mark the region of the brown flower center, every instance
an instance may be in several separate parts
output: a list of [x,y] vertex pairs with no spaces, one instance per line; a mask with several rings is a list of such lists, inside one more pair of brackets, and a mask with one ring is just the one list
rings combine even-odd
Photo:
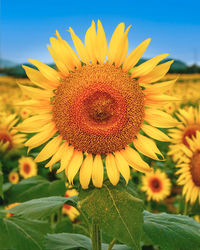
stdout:
[[7,151],[8,150],[10,150],[11,149],[13,145],[11,136],[9,135],[7,131],[0,131],[0,142],[3,142],[3,144],[8,143]]
[[191,126],[186,129],[184,133],[183,138],[182,140],[184,145],[187,145],[185,146],[189,147],[189,145],[186,139],[186,137],[192,138],[194,135],[194,137],[196,136],[196,132],[199,131],[200,131],[200,126],[199,124],[195,124]]
[[191,160],[190,167],[191,167],[190,170],[192,177],[193,180],[196,185],[196,186],[200,186],[200,150],[199,150],[195,152]]
[[142,91],[137,82],[120,69],[108,64],[102,65],[91,65],[85,66],[73,73],[63,81],[56,91],[54,99],[52,103],[53,107],[53,117],[57,128],[62,136],[66,140],[76,148],[89,153],[99,154],[103,154],[120,150],[132,142],[140,129],[144,115],[144,96]]
[[149,185],[152,191],[155,192],[160,192],[162,188],[162,182],[157,177],[153,177],[150,181]]
[[31,169],[29,164],[27,163],[26,162],[23,166],[23,169],[26,174],[29,174]]

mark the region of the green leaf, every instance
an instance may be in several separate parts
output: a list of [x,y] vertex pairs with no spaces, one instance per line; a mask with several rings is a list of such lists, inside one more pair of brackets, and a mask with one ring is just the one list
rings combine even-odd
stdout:
[[195,250],[200,249],[200,224],[191,218],[187,216],[180,215],[176,215],[164,213],[158,214],[154,214],[144,211],[144,220],[143,229],[146,234],[153,242],[155,244],[159,245],[163,249],[171,250],[176,249],[190,249]]
[[92,250],[91,239],[83,235],[77,234],[63,233],[59,233],[61,234],[47,234],[47,236],[45,236],[45,245],[48,250],[52,249],[55,250],[63,250],[80,248],[81,247],[88,250]]
[[0,219],[0,245],[4,249],[9,249],[20,250],[24,249],[33,250],[44,250],[43,243],[44,238],[43,240],[44,235],[48,233],[50,231],[49,228],[48,224],[45,222],[38,221],[34,220],[28,220],[17,218],[16,219],[14,216],[8,219],[6,218]]
[[0,197],[3,198],[3,178],[2,165],[0,161],[0,163]]
[[75,200],[76,197],[67,197],[54,196],[50,197],[47,197],[38,199],[34,199],[23,203],[8,210],[6,210],[16,215],[21,216],[26,218],[37,219],[44,217],[46,217],[55,212],[60,208],[66,203],[70,205],[74,205],[74,207],[76,203]]
[[10,203],[17,202],[23,202],[29,200],[43,197],[56,196],[64,196],[66,189],[64,181],[60,180],[56,180],[52,182],[50,182],[47,180],[39,176],[34,177],[22,180],[22,181],[14,185],[10,188],[7,193],[7,197]]
[[80,192],[78,206],[87,214],[88,218],[92,218],[100,227],[106,233],[114,238],[118,239],[119,241],[136,249],[140,249],[139,245],[142,231],[142,226],[143,218],[142,214],[143,208],[143,202],[137,198],[132,195],[124,184],[120,183],[116,187],[112,186],[109,182],[104,182],[102,189],[85,190]]
[[69,218],[66,218],[56,224],[55,231],[55,233],[69,233],[73,231],[73,227],[72,222]]

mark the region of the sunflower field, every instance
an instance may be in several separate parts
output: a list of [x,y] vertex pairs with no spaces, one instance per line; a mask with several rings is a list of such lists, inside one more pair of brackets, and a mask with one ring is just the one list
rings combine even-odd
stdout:
[[0,75],[0,249],[32,250],[45,249],[63,250],[70,249],[113,250],[150,249],[177,250],[200,250],[200,74],[167,74],[173,61],[162,62],[168,54],[159,55],[139,65],[137,64],[148,46],[150,39],[144,41],[128,55],[128,34],[130,27],[126,29],[123,23],[117,26],[108,45],[102,24],[99,20],[96,27],[94,21],[85,34],[85,45],[70,27],[69,29],[76,53],[57,31],[55,37],[51,37],[49,51],[56,65],[56,69],[34,59],[28,60],[35,67],[23,66],[28,78],[16,78]]

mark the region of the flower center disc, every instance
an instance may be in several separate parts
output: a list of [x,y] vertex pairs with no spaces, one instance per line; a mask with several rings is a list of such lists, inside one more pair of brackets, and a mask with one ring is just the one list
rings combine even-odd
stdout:
[[162,184],[160,180],[157,178],[152,178],[150,181],[150,188],[151,188],[153,192],[160,192],[162,188]]
[[25,163],[23,167],[25,173],[28,174],[30,173],[30,165],[27,163]]
[[0,142],[4,142],[2,143],[4,144],[8,142],[8,145],[7,150],[10,150],[12,147],[12,140],[9,134],[5,131],[0,131]]
[[138,83],[127,74],[120,69],[108,64],[102,65],[88,65],[82,67],[74,73],[70,73],[69,77],[65,79],[56,91],[53,103],[53,115],[56,126],[62,136],[66,140],[76,148],[82,151],[95,154],[104,154],[120,150],[132,142],[140,129],[144,115],[144,96]]
[[183,139],[182,139],[184,146],[185,144],[188,148],[189,146],[189,145],[186,139],[186,137],[189,137],[190,139],[194,136],[196,136],[196,132],[199,131],[200,131],[200,125],[196,124],[192,125],[192,126],[187,128],[183,136]]
[[191,171],[192,178],[194,182],[197,186],[200,186],[200,151],[198,150],[194,155],[191,160],[191,164],[190,165],[191,167],[190,171]]

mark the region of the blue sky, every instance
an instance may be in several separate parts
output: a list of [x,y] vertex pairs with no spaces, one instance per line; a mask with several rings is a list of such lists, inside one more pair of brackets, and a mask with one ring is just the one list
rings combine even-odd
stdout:
[[55,34],[56,29],[60,32],[63,37],[72,45],[71,39],[67,29],[71,26],[83,41],[84,35],[92,20],[101,20],[109,43],[114,28],[121,22],[125,22],[126,27],[132,23],[132,27],[129,33],[129,52],[141,42],[147,38],[151,37],[152,41],[144,56],[148,58],[155,56],[162,53],[169,53],[170,57],[182,60],[189,64],[191,64],[198,60],[200,65],[200,17],[199,13],[200,7],[200,1],[197,0],[183,1],[176,0],[172,1],[142,1],[136,0],[128,1],[124,0],[118,1],[89,1],[47,0],[36,0],[32,1],[22,0],[1,0],[0,47],[1,57],[19,63],[25,63],[27,58],[32,58],[46,62],[53,62],[46,47],[49,42],[49,38]]

